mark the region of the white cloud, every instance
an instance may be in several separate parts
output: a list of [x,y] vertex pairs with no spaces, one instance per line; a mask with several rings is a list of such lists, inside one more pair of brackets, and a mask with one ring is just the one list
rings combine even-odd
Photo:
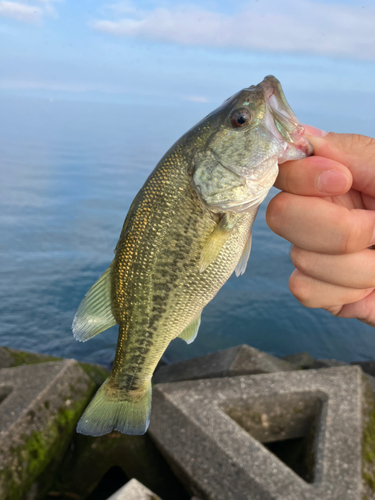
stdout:
[[209,101],[209,99],[205,96],[188,95],[183,97],[183,100],[192,102],[203,103],[208,103]]
[[0,79],[0,90],[37,90],[58,91],[74,93],[93,92],[99,92],[113,94],[121,93],[125,90],[121,86],[108,84],[83,82],[68,82],[56,81],[22,80]]
[[264,0],[246,4],[241,11],[231,15],[218,12],[191,5],[156,8],[152,10],[139,10],[128,2],[118,5],[117,12],[114,5],[110,6],[115,18],[92,21],[91,25],[94,29],[113,35],[174,43],[187,46],[198,46],[284,52],[296,52],[370,60],[375,59],[375,8],[371,4],[367,7],[343,5],[305,0]]
[[20,21],[29,22],[35,22],[40,20],[43,15],[43,11],[40,7],[27,5],[15,2],[5,1],[0,1],[0,16],[7,17]]
[[56,12],[52,4],[53,0],[34,0],[41,5],[33,5],[17,2],[2,0],[0,3],[0,17],[6,17],[20,21],[31,23],[40,22],[45,15],[55,15]]

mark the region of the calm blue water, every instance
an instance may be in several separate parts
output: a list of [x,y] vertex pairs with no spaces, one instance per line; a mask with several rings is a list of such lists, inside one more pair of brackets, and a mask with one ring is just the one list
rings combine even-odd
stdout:
[[[154,103],[126,105],[70,102],[55,102],[7,97],[0,99],[0,269],[0,345],[102,363],[109,363],[114,355],[117,334],[115,327],[84,344],[73,341],[70,328],[73,316],[83,296],[109,264],[127,211],[133,198],[156,163],[175,140],[218,104],[159,105]],[[264,220],[265,202],[254,226],[253,247],[247,271],[242,278],[232,277],[204,311],[200,332],[195,342],[189,346],[179,339],[172,342],[165,356],[171,362],[245,343],[279,356],[303,350],[309,351],[313,356],[350,360],[375,359],[375,329],[354,320],[337,319],[324,311],[304,309],[288,291],[288,277],[293,269],[289,259],[290,245],[269,230]],[[328,129],[357,132],[375,136],[374,110],[369,111],[369,104],[374,102],[374,95],[347,95],[335,93],[334,95],[287,95],[300,120]],[[277,192],[273,188],[269,198]]]

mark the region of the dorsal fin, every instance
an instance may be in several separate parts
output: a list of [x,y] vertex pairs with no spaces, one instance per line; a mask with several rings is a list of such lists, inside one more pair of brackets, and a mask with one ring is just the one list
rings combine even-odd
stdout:
[[115,325],[117,322],[112,313],[111,296],[112,264],[108,269],[104,272],[97,282],[91,287],[80,304],[73,321],[72,328],[75,339],[83,342],[88,340],[103,331]]

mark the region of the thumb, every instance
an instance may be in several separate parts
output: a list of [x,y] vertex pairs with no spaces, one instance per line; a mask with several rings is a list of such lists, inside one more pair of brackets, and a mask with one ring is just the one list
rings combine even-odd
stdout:
[[355,134],[340,134],[331,132],[327,134],[319,130],[307,125],[305,128],[306,134],[314,149],[314,155],[325,157],[339,162],[343,164],[351,171],[353,178],[353,188],[370,196],[375,196],[375,139],[363,135]]

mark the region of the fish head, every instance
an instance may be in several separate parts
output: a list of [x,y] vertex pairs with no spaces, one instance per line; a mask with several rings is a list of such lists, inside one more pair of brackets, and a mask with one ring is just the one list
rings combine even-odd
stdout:
[[261,83],[245,88],[228,99],[218,108],[205,118],[206,127],[212,131],[205,145],[205,151],[209,150],[223,166],[240,176],[252,181],[261,180],[268,173],[270,169],[277,170],[277,165],[286,161],[305,158],[313,153],[313,148],[304,135],[304,128],[299,122],[286,99],[279,81],[273,76],[267,76]]

